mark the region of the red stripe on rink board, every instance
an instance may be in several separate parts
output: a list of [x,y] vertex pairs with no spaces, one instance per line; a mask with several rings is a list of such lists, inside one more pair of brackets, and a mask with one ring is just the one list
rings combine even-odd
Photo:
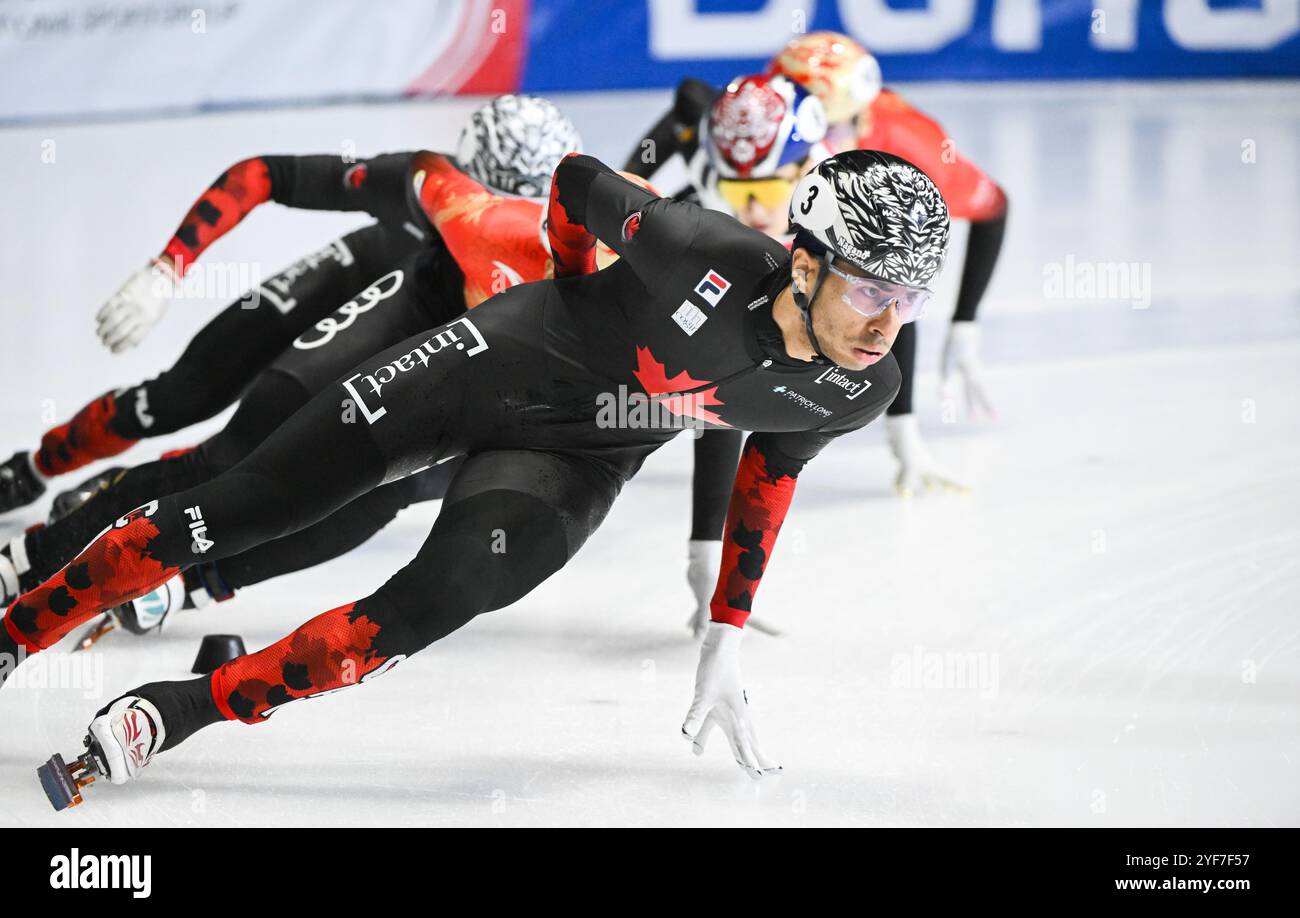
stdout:
[[530,0],[467,0],[455,28],[456,39],[440,57],[406,87],[407,94],[422,95],[459,94],[490,95],[517,91],[521,81],[527,42]]

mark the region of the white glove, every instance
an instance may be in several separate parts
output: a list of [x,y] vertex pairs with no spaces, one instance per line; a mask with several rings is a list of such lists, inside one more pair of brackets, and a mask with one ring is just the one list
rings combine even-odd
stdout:
[[927,490],[938,487],[965,493],[970,489],[953,478],[935,462],[921,438],[915,416],[911,414],[886,416],[886,428],[889,446],[899,465],[899,471],[894,485],[899,497],[910,498],[923,487]]
[[734,759],[752,778],[780,774],[783,769],[765,756],[759,747],[742,681],[739,662],[739,651],[742,629],[724,623],[709,621],[705,635],[697,669],[694,699],[681,729],[684,737],[692,742],[695,755],[702,755],[709,735],[716,728],[720,728],[729,741]]
[[996,413],[989,399],[982,377],[983,370],[979,355],[979,329],[975,322],[968,321],[955,321],[950,324],[942,355],[941,384],[944,397],[954,397],[958,388],[964,390],[967,414],[972,420],[981,413],[990,418],[996,417]]
[[119,353],[137,345],[161,318],[177,282],[175,272],[166,262],[156,260],[132,274],[116,293],[112,295],[96,314],[97,334],[106,348],[115,353]]
[[696,602],[696,607],[688,623],[693,635],[697,640],[703,636],[710,619],[710,603],[717,581],[722,557],[722,543],[718,540],[691,540],[688,544],[688,557],[687,580]]

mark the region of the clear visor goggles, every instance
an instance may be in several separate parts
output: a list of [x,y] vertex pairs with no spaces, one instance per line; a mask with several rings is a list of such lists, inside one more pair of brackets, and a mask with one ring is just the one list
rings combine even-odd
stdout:
[[896,304],[900,321],[905,324],[920,318],[933,294],[927,289],[901,285],[871,277],[851,274],[837,268],[827,261],[826,267],[830,272],[846,281],[848,290],[840,297],[844,303],[861,315],[867,318],[879,316],[892,304]]

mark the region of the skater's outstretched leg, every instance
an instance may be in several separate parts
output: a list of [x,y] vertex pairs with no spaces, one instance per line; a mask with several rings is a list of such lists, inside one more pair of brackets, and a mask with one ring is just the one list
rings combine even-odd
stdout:
[[199,565],[194,571],[212,599],[227,599],[236,591],[285,574],[301,571],[339,557],[361,545],[389,524],[401,510],[415,503],[444,498],[450,482],[460,467],[462,460],[454,459],[403,479],[383,485],[361,496],[325,519],[305,529],[231,557]]
[[24,576],[38,583],[56,573],[101,532],[122,515],[156,497],[178,493],[200,485],[233,466],[248,455],[311,397],[294,378],[268,370],[259,376],[224,429],[193,450],[175,457],[156,460],[123,471],[105,490],[63,518],[17,537],[24,544],[8,546],[4,551],[12,557],[17,552],[26,558]]
[[386,462],[360,425],[340,424],[332,395],[313,412],[314,401],[235,468],[198,487],[152,501],[125,516],[43,584],[19,597],[7,612],[4,623],[11,639],[32,652],[48,647],[90,617],[153,590],[196,561],[229,556],[310,525],[381,482]]
[[[31,652],[48,647],[87,618],[152,591],[197,561],[225,558],[313,525],[382,482],[395,480],[449,456],[460,455],[505,436],[519,436],[516,419],[502,411],[495,383],[510,371],[544,379],[544,357],[531,347],[542,318],[524,287],[518,295],[507,290],[486,320],[464,318],[423,332],[371,357],[296,413],[242,462],[209,482],[179,494],[159,498],[123,517],[56,575],[18,598],[9,608],[4,621],[7,639]],[[494,345],[489,348],[476,321],[492,329]]]
[[[164,738],[157,748],[170,750],[203,726],[227,719],[259,724],[281,705],[354,685],[380,674],[479,615],[514,603],[567,563],[604,518],[622,485],[622,478],[600,462],[583,456],[534,451],[494,451],[471,455],[453,481],[438,520],[416,557],[372,595],[316,616],[288,636],[258,652],[237,658],[207,677],[177,682],[158,682],[139,687],[101,711],[101,718],[139,698],[157,719]],[[114,784],[135,776],[135,771],[121,771]]]

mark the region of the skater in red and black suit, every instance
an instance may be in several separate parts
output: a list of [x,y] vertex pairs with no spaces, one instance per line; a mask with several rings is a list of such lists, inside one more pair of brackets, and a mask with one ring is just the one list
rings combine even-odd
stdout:
[[297,337],[404,255],[428,248],[435,240],[419,209],[411,185],[410,154],[394,154],[350,164],[335,156],[261,156],[239,162],[224,172],[198,199],[157,258],[134,274],[100,311],[100,333],[106,345],[118,352],[137,343],[163,314],[170,290],[208,247],[260,205],[270,201],[297,208],[368,211],[377,221],[339,238],[321,250],[303,257],[221,312],[196,335],[175,364],[152,380],[107,392],[86,405],[69,420],[46,431],[35,450],[17,452],[0,467],[0,514],[30,504],[43,494],[48,480],[125,451],[141,439],[169,434],[212,417],[235,402],[246,385]]
[[[648,454],[692,423],[751,430],[735,482],[726,528],[727,543],[685,732],[697,743],[721,726],[739,763],[754,776],[778,769],[755,742],[739,673],[738,643],[801,468],[831,441],[876,419],[896,395],[900,379],[889,349],[901,326],[920,311],[946,251],[949,218],[939,191],[917,168],[888,154],[855,150],[825,161],[802,180],[791,209],[801,229],[792,251],[723,215],[656,196],[585,155],[568,156],[555,172],[548,223],[558,279],[511,287],[472,312],[366,359],[317,396],[235,467],[195,489],[146,503],[80,553],[61,573],[18,599],[6,614],[4,632],[14,649],[40,650],[75,622],[156,587],[201,556],[222,557],[309,526],[367,491],[445,457],[465,455],[426,543],[411,562],[372,594],[314,617],[278,643],[224,665],[208,678],[143,685],[110,704],[92,723],[89,739],[96,766],[114,784],[131,779],[157,754],[221,719],[261,724],[279,706],[371,679],[481,614],[513,603],[563,566],[599,525],[619,491]],[[589,275],[596,237],[621,256],[612,267]],[[353,399],[361,422],[342,423],[337,409],[342,398]],[[608,399],[617,392],[640,408],[611,414]]]
[[[552,103],[538,97],[506,95],[484,104],[470,117],[458,149],[463,168],[445,157],[423,151],[379,157],[345,180],[357,197],[340,200],[336,187],[351,170],[329,157],[285,157],[282,169],[294,172],[304,186],[313,175],[319,187],[297,189],[293,201],[321,207],[363,204],[378,213],[405,214],[404,224],[417,229],[425,244],[416,251],[400,240],[387,260],[376,250],[366,263],[377,271],[363,287],[328,287],[341,279],[323,276],[293,311],[314,315],[328,298],[333,308],[286,345],[269,365],[244,384],[240,405],[225,428],[193,450],[113,473],[95,499],[47,526],[34,528],[0,549],[0,594],[6,606],[17,594],[52,575],[108,525],[146,499],[190,488],[233,466],[314,395],[360,359],[422,329],[446,322],[510,284],[549,277],[553,269],[540,230],[551,173],[562,156],[581,147],[575,127]],[[364,541],[412,501],[439,498],[451,469],[438,469],[370,493],[321,525],[284,543],[225,561],[223,571],[211,565],[190,569],[186,584],[170,584],[148,603],[157,621],[179,603],[229,597],[234,589],[332,558]],[[243,343],[225,339],[225,353],[247,356]],[[383,160],[385,173],[369,174],[370,164]],[[497,183],[491,190],[474,176]],[[378,224],[369,231],[392,233]],[[405,286],[408,296],[393,296]]]

